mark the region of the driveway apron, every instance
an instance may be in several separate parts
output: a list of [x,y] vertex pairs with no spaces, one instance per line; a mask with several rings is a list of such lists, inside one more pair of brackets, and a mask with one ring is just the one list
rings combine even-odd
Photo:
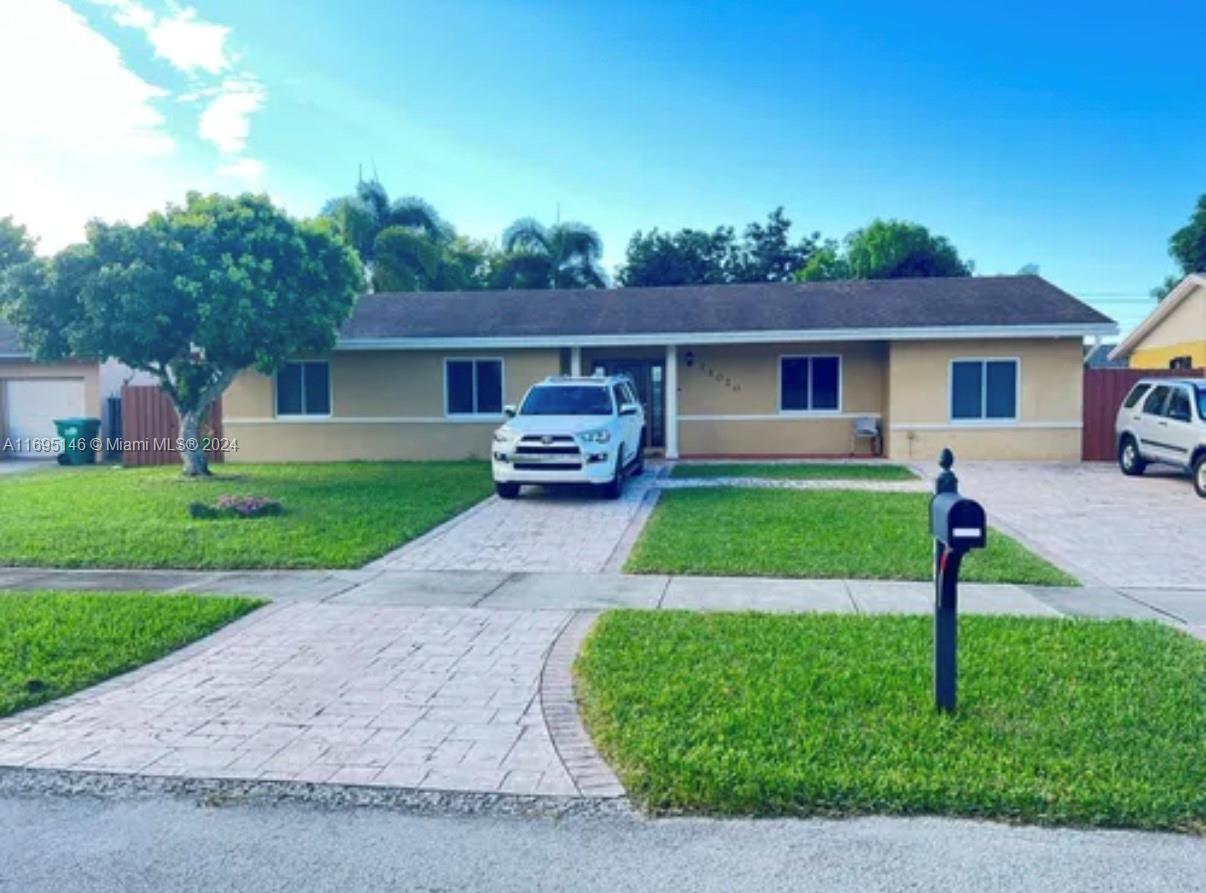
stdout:
[[171,657],[77,695],[0,722],[0,766],[189,777],[375,785],[430,790],[569,795],[579,793],[554,748],[544,718],[538,688],[547,653],[572,615],[563,611],[500,611],[447,608],[372,607],[279,602]]

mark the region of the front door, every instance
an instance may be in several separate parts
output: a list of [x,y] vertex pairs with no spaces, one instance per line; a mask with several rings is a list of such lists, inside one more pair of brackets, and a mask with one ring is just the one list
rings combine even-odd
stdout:
[[646,420],[646,448],[664,449],[664,363],[659,360],[598,360],[593,365],[595,369],[602,368],[606,375],[626,375],[632,380],[637,396],[643,407]]

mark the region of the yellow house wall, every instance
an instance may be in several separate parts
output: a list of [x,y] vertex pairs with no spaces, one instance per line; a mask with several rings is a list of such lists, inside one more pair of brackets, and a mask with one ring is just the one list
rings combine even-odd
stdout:
[[274,379],[251,371],[238,377],[223,397],[224,435],[237,442],[237,450],[226,453],[229,462],[322,461],[365,459],[421,459],[486,458],[489,454],[491,432],[501,423],[502,417],[466,420],[446,417],[444,403],[444,360],[454,358],[498,358],[503,360],[504,403],[517,403],[531,383],[559,371],[560,358],[557,349],[532,350],[448,351],[343,351],[330,355],[331,417],[275,417]]
[[[1079,460],[1081,449],[1082,403],[1082,343],[1080,339],[1031,339],[1013,340],[894,342],[889,349],[889,454],[897,460],[930,459],[949,446],[959,458]],[[951,422],[949,415],[950,361],[963,358],[1017,358],[1020,362],[1019,418],[1016,422]]]
[[0,364],[0,443],[6,435],[5,426],[7,415],[4,403],[7,380],[50,379],[63,379],[84,380],[85,410],[90,417],[102,418],[102,411],[99,381],[99,364],[95,362],[72,361],[42,364],[19,360],[1,359]]
[[[738,456],[849,455],[852,450],[851,435],[855,416],[878,416],[883,412],[887,345],[881,342],[854,342],[833,344],[797,343],[746,345],[714,345],[678,348],[678,371],[679,451],[682,456]],[[838,412],[786,413],[779,412],[779,358],[784,355],[837,355],[842,358],[840,406]],[[857,445],[858,453],[870,454],[871,444],[863,438]]]
[[1206,367],[1206,289],[1198,287],[1183,299],[1176,308],[1145,336],[1128,357],[1131,368],[1148,369],[1168,369],[1172,358],[1189,355],[1194,368]]

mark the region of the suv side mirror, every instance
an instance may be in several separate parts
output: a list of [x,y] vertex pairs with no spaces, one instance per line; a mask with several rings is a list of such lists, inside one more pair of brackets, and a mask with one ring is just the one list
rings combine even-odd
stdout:
[[619,412],[621,416],[637,415],[640,410],[639,404],[633,403],[626,403],[621,405]]
[[516,406],[512,404],[507,404],[503,408],[504,415],[508,418],[513,418],[517,413]]

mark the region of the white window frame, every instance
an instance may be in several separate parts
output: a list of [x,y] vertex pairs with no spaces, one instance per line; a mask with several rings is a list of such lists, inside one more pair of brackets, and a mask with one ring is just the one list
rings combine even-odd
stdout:
[[[272,375],[273,407],[275,418],[290,420],[314,420],[331,418],[334,410],[333,389],[333,379],[330,360],[322,359],[312,359],[308,360],[292,360],[288,361]],[[308,363],[321,363],[327,367],[328,412],[324,413],[305,413],[305,375],[304,366]],[[279,410],[279,401],[278,384],[280,372],[288,365],[299,365],[303,366],[301,390],[302,411],[297,413],[284,413]]]
[[[498,362],[499,368],[501,407],[507,406],[505,362],[501,356],[454,356],[443,358],[444,383],[443,388],[443,403],[444,417],[450,420],[494,420],[503,418],[506,414],[501,410],[496,413],[480,413],[476,411],[477,403],[477,384],[476,363],[481,362]],[[472,403],[475,408],[472,412],[455,412],[450,411],[449,390],[449,364],[454,362],[473,363],[472,388]]]
[[[844,362],[841,354],[780,354],[777,360],[777,384],[776,403],[778,415],[798,417],[818,416],[823,417],[842,414],[843,398]],[[783,361],[789,359],[807,359],[809,372],[807,397],[810,405],[809,409],[784,409],[783,404]],[[836,359],[838,364],[837,375],[837,406],[832,409],[812,409],[814,376],[813,375],[813,363],[814,359]]]
[[[950,359],[948,366],[947,412],[948,422],[952,425],[992,426],[999,425],[1003,426],[1016,425],[1020,420],[1020,408],[1022,397],[1022,360],[1016,356],[989,356],[985,357],[958,357]],[[980,363],[982,368],[981,381],[981,415],[973,418],[955,418],[953,411],[954,407],[953,371],[956,363]],[[988,384],[986,364],[991,362],[1011,362],[1015,364],[1015,398],[1012,416],[988,418],[986,414],[987,408]]]

